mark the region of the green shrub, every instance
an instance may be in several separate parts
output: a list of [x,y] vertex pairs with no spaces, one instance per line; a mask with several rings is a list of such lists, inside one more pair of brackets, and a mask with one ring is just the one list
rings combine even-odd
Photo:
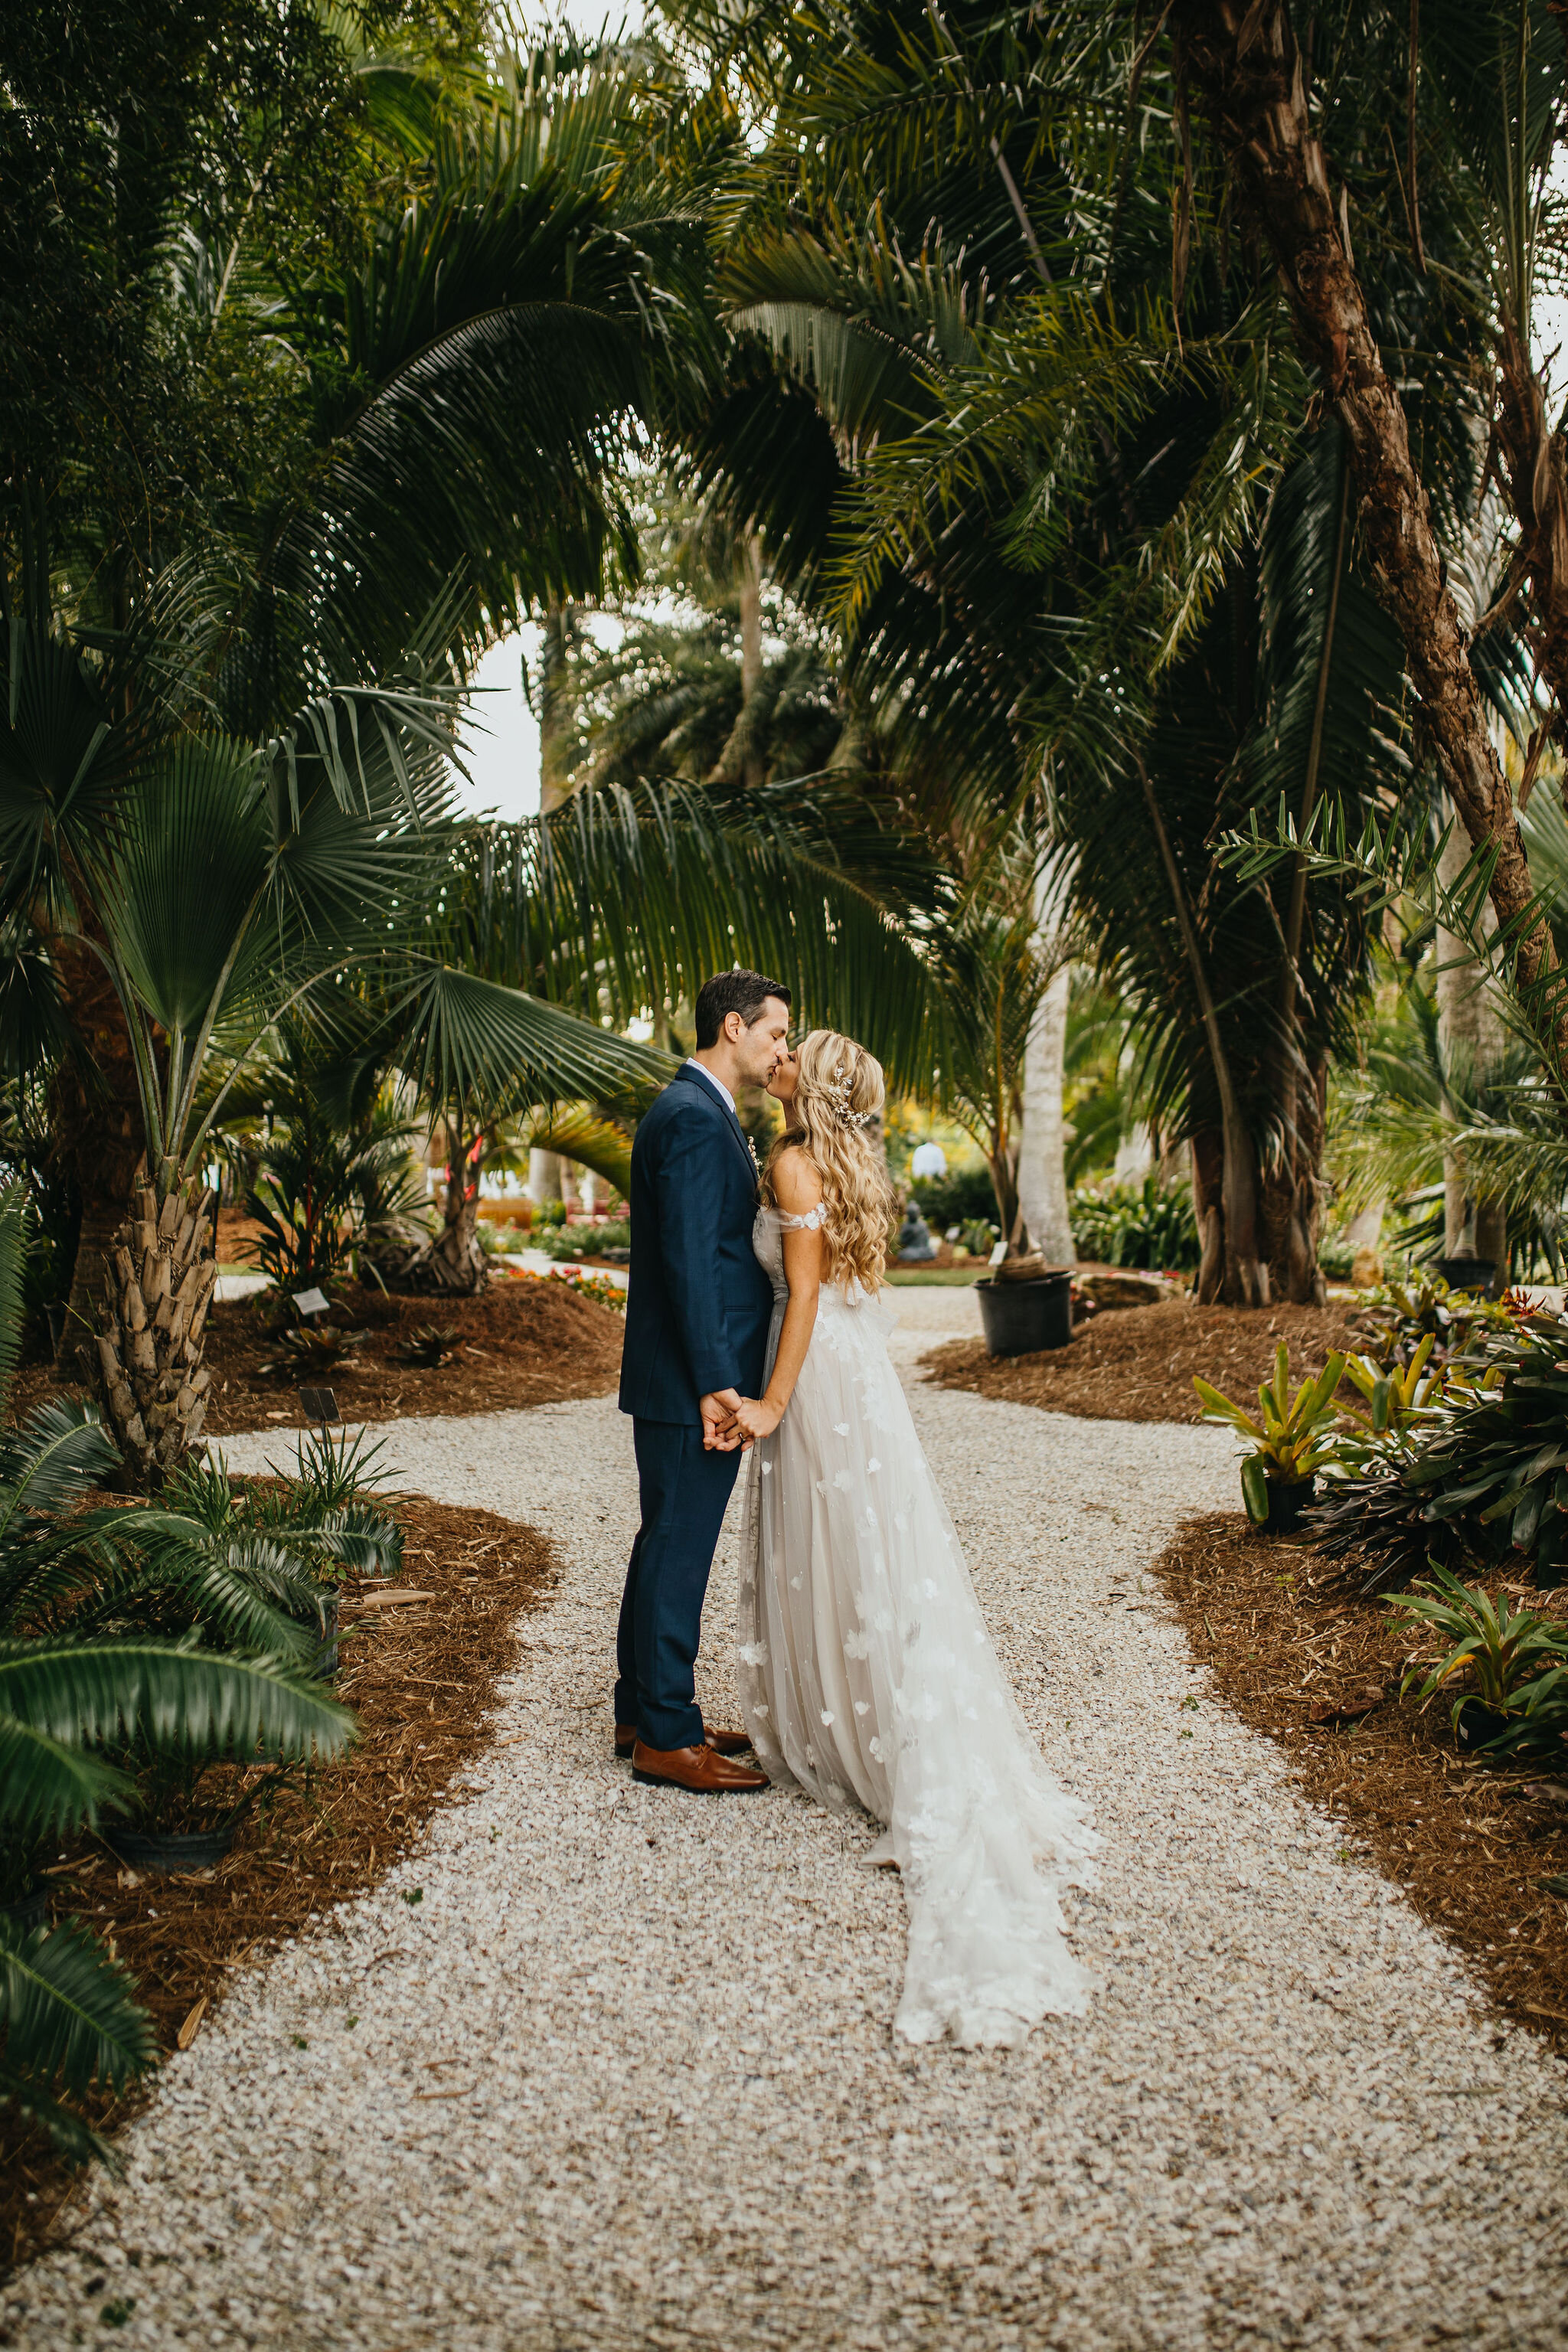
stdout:
[[537,1245],[555,1261],[565,1263],[584,1255],[595,1255],[608,1249],[630,1249],[630,1221],[623,1220],[597,1225],[579,1223],[565,1224],[540,1237]]
[[[1531,1563],[1539,1585],[1555,1585],[1568,1553],[1568,1317],[1542,1314],[1518,1320],[1467,1300],[1476,1318],[1463,1323],[1464,1346],[1457,1346],[1454,1318],[1445,1326],[1451,1345],[1443,1395],[1427,1405],[1387,1453],[1382,1472],[1351,1481],[1315,1518],[1315,1539],[1330,1557],[1359,1549],[1373,1565],[1363,1591],[1384,1589],[1419,1574],[1430,1558],[1448,1568],[1499,1565],[1511,1552],[1518,1567]],[[1392,1361],[1401,1364],[1410,1334],[1403,1325],[1384,1332]],[[1435,1364],[1444,1345],[1437,1337],[1426,1359]],[[1438,1305],[1446,1313],[1458,1297],[1448,1293]]]
[[1163,1185],[1152,1170],[1140,1182],[1077,1188],[1070,1197],[1070,1223],[1079,1257],[1128,1269],[1193,1271],[1199,1265],[1201,1251],[1189,1184],[1184,1181]]
[[952,1227],[983,1220],[989,1224],[997,1216],[994,1192],[988,1171],[981,1167],[951,1171],[943,1176],[916,1179],[909,1184],[909,1194],[938,1240]]
[[1320,1269],[1327,1278],[1345,1283],[1351,1279],[1358,1246],[1342,1234],[1321,1238],[1317,1250],[1317,1259]]

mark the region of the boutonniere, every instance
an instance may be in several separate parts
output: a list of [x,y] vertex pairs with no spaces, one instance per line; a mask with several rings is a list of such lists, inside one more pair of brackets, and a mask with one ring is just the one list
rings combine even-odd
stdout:
[[750,1136],[745,1136],[744,1139],[754,1169],[757,1172],[760,1180],[760,1166],[754,1142]]

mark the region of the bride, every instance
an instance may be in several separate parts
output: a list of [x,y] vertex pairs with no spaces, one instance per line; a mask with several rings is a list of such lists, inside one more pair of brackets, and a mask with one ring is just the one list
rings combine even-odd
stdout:
[[1065,1946],[1058,1889],[1088,1882],[1096,1836],[1044,1765],[993,1650],[961,1551],[887,1350],[893,1318],[876,1298],[883,1278],[891,1192],[873,1130],[885,1098],[880,1065],[842,1034],[816,1030],[779,1066],[769,1089],[785,1106],[786,1129],[766,1163],[752,1245],[775,1290],[763,1398],[740,1405],[731,1441],[752,1444],[741,1570],[739,1685],[746,1727],[764,1770],[833,1809],[864,1808],[887,1832],[864,1859],[900,1869],[910,1921],[898,2031],[911,2042],[1018,2043],[1047,2011],[1082,2013],[1089,1981]]

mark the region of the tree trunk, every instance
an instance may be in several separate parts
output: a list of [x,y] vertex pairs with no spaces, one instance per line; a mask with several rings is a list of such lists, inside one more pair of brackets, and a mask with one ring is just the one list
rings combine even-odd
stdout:
[[[1507,1032],[1479,962],[1468,941],[1438,925],[1436,989],[1439,1040],[1444,1073],[1461,1088],[1486,1080],[1505,1053]],[[1499,1202],[1478,1201],[1470,1192],[1459,1156],[1445,1153],[1445,1257],[1469,1255],[1495,1261],[1500,1275],[1507,1273],[1507,1212]],[[1452,889],[1466,861],[1461,845],[1450,836],[1439,864],[1440,878]]]
[[1568,469],[1563,430],[1552,431],[1547,420],[1544,395],[1531,360],[1528,340],[1510,320],[1501,336],[1497,437],[1503,457],[1510,501],[1521,531],[1516,567],[1530,581],[1535,623],[1532,649],[1540,674],[1551,686],[1557,706],[1550,724],[1559,744],[1568,748]]
[[1023,1082],[1023,1113],[1016,1184],[1031,1248],[1054,1265],[1071,1265],[1075,1255],[1066,1180],[1062,1091],[1070,971],[1066,965],[1055,974],[1037,1006],[1026,1048]]
[[1410,447],[1405,413],[1382,361],[1330,186],[1326,157],[1310,126],[1303,67],[1285,0],[1179,0],[1173,13],[1180,71],[1200,91],[1243,196],[1262,224],[1282,271],[1304,357],[1318,369],[1347,437],[1362,501],[1358,520],[1380,598],[1400,630],[1425,728],[1438,754],[1450,793],[1471,845],[1496,851],[1490,898],[1502,924],[1520,923],[1517,965],[1522,993],[1554,1083],[1568,1070],[1568,1001],[1553,982],[1557,961],[1548,924],[1539,910],[1524,920],[1534,893],[1509,786],[1489,739],[1466,637]]
[[1204,1251],[1198,1297],[1206,1303],[1220,1296],[1228,1304],[1262,1307],[1269,1303],[1268,1272],[1259,1255],[1258,1233],[1258,1179],[1256,1150],[1237,1097],[1194,920],[1144,760],[1139,751],[1134,756],[1183,941],[1204,1026],[1221,1109],[1223,1146],[1217,1181],[1210,1192],[1200,1192],[1194,1139],[1194,1198]]
[[185,1457],[200,1432],[211,1375],[203,1362],[205,1321],[216,1289],[216,1264],[213,1247],[217,1202],[197,1180],[169,1192],[161,1201],[153,1183],[142,1185],[132,1214],[122,1222],[101,1272],[109,1312],[96,1340],[97,1381],[110,1426],[121,1445],[131,1476],[143,1488],[156,1485]]
[[50,945],[71,1014],[90,1061],[86,1065],[68,1055],[60,1062],[51,1086],[49,1117],[56,1150],[75,1179],[82,1209],[75,1263],[68,1291],[68,1311],[55,1361],[66,1371],[79,1360],[90,1375],[105,1255],[113,1246],[128,1209],[143,1151],[141,1104],[123,1012],[101,961],[89,950],[58,938]]
[[1002,1240],[1010,1255],[1021,1255],[1024,1248],[1024,1223],[1018,1194],[1018,1132],[1016,1125],[1013,1133],[1001,1147],[987,1155]]
[[529,1173],[526,1189],[529,1199],[537,1208],[563,1198],[560,1156],[553,1152],[533,1147],[530,1151]]
[[1321,1160],[1325,1132],[1326,1063],[1312,1071],[1297,1068],[1295,1088],[1285,1127],[1285,1144],[1276,1163],[1260,1174],[1260,1206],[1266,1235],[1271,1296],[1297,1304],[1325,1305],[1328,1292],[1317,1258],[1321,1202]]
[[578,625],[571,604],[553,607],[545,614],[540,667],[541,813],[548,814],[570,797],[571,785],[568,764],[573,738],[570,719],[570,653],[579,635]]
[[[761,604],[762,561],[760,535],[754,532],[744,541],[740,601],[742,648],[742,710],[748,709],[761,688],[763,671]],[[759,752],[753,749],[747,753],[743,766],[743,781],[748,787],[759,786],[764,780],[763,761]]]

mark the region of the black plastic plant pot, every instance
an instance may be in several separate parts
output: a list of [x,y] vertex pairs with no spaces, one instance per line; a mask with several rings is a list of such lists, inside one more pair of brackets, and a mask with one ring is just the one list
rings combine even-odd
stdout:
[[1281,1534],[1296,1531],[1300,1527],[1302,1516],[1315,1499],[1316,1481],[1312,1478],[1288,1482],[1266,1477],[1268,1510],[1266,1527],[1269,1534]]
[[24,1895],[0,1906],[0,1917],[14,1932],[25,1935],[47,1924],[47,1889],[41,1881]]
[[1458,1256],[1438,1260],[1438,1270],[1450,1287],[1474,1295],[1490,1296],[1497,1270],[1495,1262],[1474,1256]]
[[1071,1338],[1071,1273],[1065,1269],[1019,1281],[982,1280],[975,1285],[988,1353],[994,1357],[1006,1357],[1042,1351],[1069,1344]]
[[231,1849],[237,1826],[232,1820],[219,1827],[196,1832],[165,1833],[117,1828],[105,1835],[105,1843],[126,1867],[142,1874],[182,1874],[214,1867]]
[[1483,1748],[1502,1734],[1514,1718],[1472,1699],[1462,1708],[1456,1728],[1458,1743],[1462,1748],[1472,1752]]

